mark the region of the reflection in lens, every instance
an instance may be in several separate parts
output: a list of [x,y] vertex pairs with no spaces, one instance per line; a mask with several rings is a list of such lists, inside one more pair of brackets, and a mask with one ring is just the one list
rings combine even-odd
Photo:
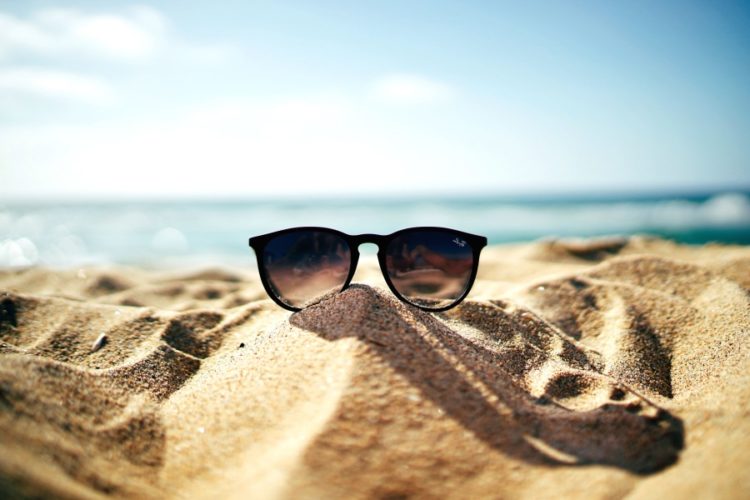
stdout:
[[463,295],[469,285],[473,268],[473,252],[470,244],[455,233],[436,230],[414,230],[399,235],[389,243],[386,253],[386,264],[388,275],[394,287],[409,302],[424,307],[437,309],[450,306]]
[[320,231],[303,230],[289,233],[276,237],[266,245],[263,255],[263,261],[268,280],[277,297],[290,306],[301,308],[317,301],[326,295],[341,291],[349,274],[351,262],[351,251],[346,241],[338,235]]

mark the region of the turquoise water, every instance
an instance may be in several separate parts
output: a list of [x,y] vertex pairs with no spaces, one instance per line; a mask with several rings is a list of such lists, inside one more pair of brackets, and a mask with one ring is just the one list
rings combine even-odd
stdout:
[[253,265],[247,239],[252,235],[298,225],[316,225],[332,227],[351,233],[375,232],[385,234],[404,227],[423,225],[447,226],[487,236],[492,244],[533,240],[550,237],[652,234],[691,244],[715,242],[750,244],[750,191],[715,193],[609,196],[506,197],[452,198],[303,200],[119,202],[77,203],[26,203],[0,204],[0,266],[20,266],[38,264],[57,266],[114,263],[166,266],[197,264]]

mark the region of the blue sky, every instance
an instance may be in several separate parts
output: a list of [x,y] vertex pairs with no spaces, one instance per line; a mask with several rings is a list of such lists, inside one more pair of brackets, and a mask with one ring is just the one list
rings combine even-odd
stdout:
[[30,1],[0,3],[0,198],[225,197],[293,195],[652,190],[750,186],[750,9],[745,2],[261,2],[85,2],[55,3]]

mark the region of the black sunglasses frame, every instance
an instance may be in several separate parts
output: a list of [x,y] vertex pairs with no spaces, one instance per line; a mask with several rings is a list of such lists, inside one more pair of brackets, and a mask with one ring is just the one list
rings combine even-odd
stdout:
[[[341,238],[349,244],[351,258],[349,274],[339,293],[348,288],[355,273],[359,258],[359,245],[366,243],[372,243],[378,246],[378,260],[382,274],[391,292],[404,302],[423,310],[430,312],[439,312],[447,310],[457,305],[467,296],[473,286],[478,271],[479,259],[481,251],[487,244],[488,238],[449,228],[432,226],[424,226],[405,228],[388,235],[368,234],[350,235],[330,228],[311,226],[290,228],[249,238],[249,245],[255,251],[261,282],[269,297],[282,308],[295,312],[303,309],[284,303],[271,286],[268,275],[263,262],[263,253],[267,244],[274,239],[285,234],[307,230],[332,234]],[[472,249],[473,259],[471,275],[466,288],[462,295],[453,301],[450,305],[439,308],[432,308],[413,303],[400,294],[389,277],[386,264],[386,250],[389,243],[401,234],[421,230],[447,231],[454,234],[467,242]]]

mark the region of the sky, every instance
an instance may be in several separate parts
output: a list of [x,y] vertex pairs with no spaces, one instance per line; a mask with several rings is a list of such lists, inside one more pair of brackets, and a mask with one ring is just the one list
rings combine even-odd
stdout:
[[221,197],[244,198],[291,196],[581,192],[750,188],[750,5],[746,2],[641,1],[459,2],[423,1],[336,2],[332,1],[122,2],[0,2],[0,200]]

